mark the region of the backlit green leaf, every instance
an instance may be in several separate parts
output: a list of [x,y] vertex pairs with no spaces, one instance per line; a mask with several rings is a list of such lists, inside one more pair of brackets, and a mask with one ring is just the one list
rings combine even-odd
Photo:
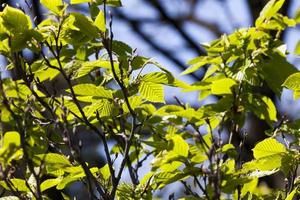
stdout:
[[24,14],[21,10],[8,6],[6,6],[3,11],[3,12],[0,13],[0,15],[3,21],[3,26],[12,34],[19,34],[24,32],[25,31],[26,31],[32,27],[30,19],[30,17]]
[[175,135],[172,137],[173,147],[172,151],[179,155],[186,157],[188,156],[189,145],[187,143],[182,137],[178,135]]
[[[16,190],[22,192],[28,192],[30,191],[26,184],[25,180],[16,178],[11,178],[13,179],[10,179],[11,184],[12,182],[12,187]],[[10,187],[8,187],[6,183],[4,181],[0,181],[0,185],[4,187],[5,189],[10,191]]]
[[260,14],[259,18],[256,20],[255,24],[257,27],[261,25],[264,21],[264,20],[268,20],[276,14],[280,9],[283,5],[285,1],[286,0],[270,0],[267,4],[263,9]]
[[149,82],[142,82],[139,87],[139,91],[142,97],[147,100],[153,102],[158,102],[163,103],[165,102],[164,97],[164,89],[162,85],[160,84]]
[[[111,64],[110,61],[102,60],[96,60],[94,61],[87,61],[82,63],[80,67],[76,72],[74,78],[79,78],[88,74],[92,71],[98,68],[110,69],[111,68]],[[117,62],[116,63],[115,61],[114,65],[117,69],[119,65]]]
[[151,72],[153,73],[149,73],[143,76],[143,81],[151,82],[154,83],[167,84],[168,82],[168,75],[162,72]]
[[211,90],[212,94],[219,95],[228,94],[232,94],[232,87],[237,84],[236,83],[233,79],[227,78],[223,78],[225,79],[218,80],[213,82],[211,86]]
[[[135,109],[142,105],[143,101],[142,97],[140,96],[133,96],[128,98],[129,102],[129,103],[132,109]],[[123,103],[122,107],[124,112],[127,113],[129,113],[129,108],[128,108],[126,103]]]
[[93,116],[98,110],[100,117],[106,117],[111,115],[113,109],[113,105],[112,102],[105,99],[102,100],[96,101],[91,104],[93,105],[88,106],[85,108],[86,112],[86,115],[89,117]]
[[300,56],[300,41],[298,41],[296,46],[294,52],[296,55]]
[[[109,6],[113,6],[118,7],[122,6],[122,4],[121,0],[106,0],[106,4]],[[104,0],[99,0],[99,3],[102,4],[104,3]]]
[[91,0],[71,0],[70,3],[72,4],[76,4],[87,3],[91,2]]
[[285,146],[277,141],[277,140],[273,138],[269,138],[262,141],[257,144],[256,145],[253,150],[254,158],[258,159],[264,157],[273,155],[277,154],[286,153],[287,151]]
[[63,177],[59,177],[55,179],[48,179],[41,183],[40,188],[41,186],[41,190],[42,192],[57,185],[61,182],[62,178]]
[[0,200],[19,200],[19,197],[15,196],[8,196],[4,197],[0,197]]
[[269,59],[262,63],[261,68],[261,73],[263,76],[269,87],[274,91],[277,96],[281,96],[280,95],[282,91],[282,86],[286,79],[292,74],[297,72],[297,70],[294,66],[287,62],[286,58],[285,58],[280,55],[276,53],[277,54],[272,54]]
[[242,188],[241,193],[241,197],[244,197],[248,192],[252,193],[256,188],[258,183],[258,178],[255,178],[249,182],[245,184],[244,185]]
[[294,197],[297,192],[298,188],[297,186],[293,191],[289,193],[285,200],[293,200]]
[[107,164],[100,169],[99,170],[104,180],[108,180],[109,179],[111,175],[110,176],[110,172],[108,164]]
[[[88,96],[99,97],[111,99],[113,98],[112,93],[112,92],[108,90],[101,86],[97,86],[93,84],[80,84],[73,86],[73,89],[75,93],[75,94],[84,96]],[[68,89],[67,92],[70,92],[70,89]]]
[[3,167],[6,167],[6,165],[10,164],[12,160],[18,160],[21,158],[22,158],[23,153],[20,147],[21,142],[20,135],[18,132],[14,131],[8,131],[10,132],[6,132],[1,140],[0,151],[0,161],[3,165]]
[[93,23],[93,21],[86,16],[82,14],[78,13],[71,13],[70,16],[69,15],[71,21],[73,21],[73,25],[81,32],[88,36],[91,36],[96,38],[99,37],[99,32],[97,28]]
[[62,0],[40,0],[41,4],[54,13],[58,15],[62,15],[62,10],[63,12],[64,5]]
[[291,75],[287,78],[283,84],[283,86],[284,86],[289,89],[292,90],[296,91],[299,90],[300,90],[300,72],[296,72],[298,73],[295,73]]
[[190,61],[188,64],[192,65],[192,66],[188,68],[180,74],[182,75],[186,75],[192,73],[196,71],[202,67],[209,63],[209,57],[203,56],[202,57],[198,57]]
[[103,33],[106,31],[106,27],[105,18],[104,12],[101,10],[100,10],[96,18],[94,23],[97,28]]

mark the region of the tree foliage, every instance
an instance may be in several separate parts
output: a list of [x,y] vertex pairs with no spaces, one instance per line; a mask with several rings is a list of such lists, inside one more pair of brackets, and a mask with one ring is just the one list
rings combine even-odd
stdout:
[[[294,90],[296,98],[300,95],[299,71],[286,60],[287,53],[285,44],[280,39],[280,35],[286,28],[296,26],[298,19],[292,19],[278,13],[285,0],[270,0],[262,11],[254,27],[239,29],[230,35],[226,35],[203,46],[207,53],[190,61],[190,67],[184,71],[182,75],[193,73],[204,66],[209,67],[203,79],[192,84],[187,84],[174,77],[168,70],[152,59],[138,55],[130,46],[113,38],[113,19],[107,10],[113,7],[122,5],[119,0],[96,1],[82,0],[71,0],[69,4],[61,0],[41,0],[40,2],[48,11],[48,17],[39,24],[35,24],[23,10],[7,6],[0,14],[0,52],[8,61],[6,72],[11,71],[13,75],[1,79],[0,86],[1,98],[1,146],[0,151],[2,199],[50,199],[49,190],[53,189],[65,199],[71,199],[66,190],[75,182],[82,182],[90,199],[154,199],[156,193],[173,184],[180,184],[183,192],[175,195],[182,199],[284,199],[289,200],[299,197],[299,183],[297,175],[299,160],[299,121],[292,122],[280,117],[272,99],[257,92],[260,86],[266,83],[279,98],[283,87]],[[247,135],[244,130],[246,116],[252,112],[259,118],[266,121],[271,127],[266,133],[270,137],[257,143],[253,149],[253,159],[249,161],[242,160],[241,155]],[[176,104],[166,104],[164,86],[177,87],[184,92],[199,91],[199,101],[211,95],[217,96],[219,101],[195,108],[175,97]],[[96,136],[101,141],[105,162],[102,166],[93,166],[86,162],[82,152],[83,144],[78,136],[84,130],[87,137]],[[258,181],[262,178],[279,172],[283,173],[286,179],[285,189],[267,189]],[[72,12],[72,4],[83,4],[88,2],[89,14]],[[32,63],[23,55],[30,51],[38,55],[39,59]],[[150,159],[152,164],[146,174],[140,171]],[[233,136],[242,137],[241,144],[235,144],[232,140]],[[155,69],[155,72],[145,73],[145,68]],[[128,182],[123,179],[126,174],[131,178]],[[169,199],[175,198],[171,192]],[[56,81],[62,84],[57,88]]]

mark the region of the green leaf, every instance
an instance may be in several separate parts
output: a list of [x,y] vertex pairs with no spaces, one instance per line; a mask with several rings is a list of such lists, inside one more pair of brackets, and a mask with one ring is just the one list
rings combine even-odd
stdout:
[[54,172],[57,170],[72,166],[72,165],[70,162],[64,155],[55,153],[49,153],[45,154],[39,154],[34,157],[35,162],[39,165],[42,161],[45,166],[47,172],[50,173]]
[[[65,188],[70,184],[73,182],[74,182],[81,179],[82,178],[86,176],[86,174],[85,174],[83,169],[81,167],[80,170],[77,171],[77,170],[74,172],[69,174],[68,176],[64,177],[56,187],[56,189],[61,190]],[[97,172],[98,172],[98,168],[94,167],[89,169],[91,172],[93,174]]]
[[[106,0],[106,4],[109,6],[119,7],[122,6],[121,0]],[[99,3],[102,4],[104,3],[104,0],[98,0]]]
[[20,138],[20,134],[18,132],[14,131],[10,131],[5,133],[3,139],[1,140],[2,144],[1,146],[3,146],[0,148],[4,148],[7,149],[11,147],[12,146],[20,146],[21,142]]
[[262,99],[266,105],[267,113],[262,119],[268,119],[266,120],[276,121],[277,119],[277,111],[275,106],[272,100],[268,97],[264,96],[263,98],[262,96]]
[[241,197],[244,197],[248,192],[252,193],[256,188],[258,183],[258,178],[255,178],[249,182],[245,184],[244,185],[242,188],[241,193]]
[[189,146],[185,140],[179,135],[174,135],[172,138],[173,146],[172,151],[179,155],[186,157],[188,156]]
[[40,186],[42,192],[57,185],[61,182],[62,178],[63,177],[59,177],[55,179],[48,179],[42,182]]
[[106,23],[104,12],[101,10],[100,10],[95,20],[94,25],[103,33],[105,33],[106,29]]
[[259,27],[265,20],[269,20],[271,18],[275,16],[275,15],[280,9],[283,5],[285,1],[286,0],[272,0],[268,2],[261,12],[259,17],[257,19],[255,23],[256,27]]
[[99,168],[99,172],[101,173],[103,179],[107,181],[110,177],[111,176],[108,164],[104,165],[100,170]]
[[[76,95],[89,96],[105,98],[111,99],[113,98],[112,93],[110,90],[108,90],[101,86],[97,86],[93,84],[81,84],[73,86],[73,89]],[[70,89],[69,89],[66,91],[70,93]]]
[[102,103],[101,111],[100,112],[100,116],[102,117],[106,117],[111,116],[113,108],[113,106],[112,102],[111,102],[107,100],[103,100]]
[[263,157],[259,159],[253,160],[249,162],[244,163],[242,168],[241,171],[242,173],[247,174],[252,177],[260,177],[267,176],[271,174],[276,173],[281,166],[282,158],[283,156],[280,154],[274,154],[274,155]]
[[268,85],[277,96],[280,97],[282,90],[282,86],[286,79],[292,74],[297,72],[298,71],[294,66],[287,62],[286,58],[281,56],[280,54],[275,53],[270,56],[270,59],[263,62],[261,68],[261,73],[263,76]]
[[86,107],[85,109],[86,111],[87,109],[86,114],[88,117],[89,118],[94,115],[97,110],[99,111],[100,118],[101,117],[106,117],[111,116],[113,108],[113,106],[112,102],[105,99],[102,100],[93,102],[92,105]]
[[0,200],[19,200],[19,197],[13,196],[8,196],[4,197],[0,197]]
[[64,5],[62,0],[40,0],[41,4],[54,13],[61,16],[63,12],[64,8]]
[[168,75],[162,72],[151,72],[153,73],[149,73],[143,76],[142,80],[147,82],[158,83],[163,84],[167,84],[169,82],[168,77]]
[[42,41],[43,37],[38,31],[31,29],[26,31],[17,33],[12,36],[11,41],[11,49],[13,52],[17,52],[27,47],[32,50],[37,52],[38,47],[36,47],[35,41]]
[[[130,105],[133,110],[134,110],[139,107],[143,104],[143,101],[141,96],[132,96],[128,98],[129,102]],[[128,108],[126,103],[124,102],[122,106],[124,113],[129,113],[129,108]]]
[[298,73],[295,73],[291,75],[287,78],[283,84],[283,86],[284,86],[289,89],[292,90],[296,91],[300,90],[300,72],[296,72]]
[[71,13],[69,17],[73,24],[77,29],[79,31],[83,33],[88,36],[91,36],[95,38],[99,37],[99,32],[96,26],[94,25],[92,20],[86,16],[80,13]]
[[277,141],[276,139],[272,138],[268,138],[262,141],[257,144],[256,145],[253,150],[254,158],[257,159],[265,157],[270,156],[277,154],[286,153],[287,151],[285,146]]
[[[91,3],[94,2],[99,5],[103,4],[105,2],[102,0],[98,0],[94,1],[92,0],[71,0],[70,3],[73,4]],[[106,0],[106,5],[110,6],[114,6],[118,7],[122,6],[122,4],[120,0]]]
[[164,89],[162,85],[160,84],[149,82],[142,82],[138,88],[140,93],[143,98],[149,101],[154,102],[165,103],[164,96]]
[[300,56],[300,41],[298,41],[296,46],[294,52],[296,55]]
[[157,174],[154,177],[154,181],[160,186],[157,188],[161,188],[168,184],[181,180],[188,178],[188,175],[185,174],[177,170],[178,171],[170,172],[161,172]]
[[293,99],[296,100],[300,98],[300,91],[294,91],[293,95]]
[[2,23],[5,28],[12,34],[19,34],[28,30],[32,28],[30,17],[24,14],[21,10],[8,6],[6,6],[3,11],[3,12],[0,13],[0,17],[1,16],[3,21]]
[[295,15],[295,19],[296,23],[300,23],[300,8],[298,8]]
[[263,96],[263,97],[250,94],[249,93],[248,101],[250,101],[246,103],[247,107],[251,110],[261,119],[266,120],[271,126],[273,122],[277,120],[277,111],[275,106],[273,102],[269,97]]
[[10,164],[12,160],[18,160],[21,158],[22,158],[23,153],[20,147],[21,142],[20,135],[18,132],[12,131],[8,131],[10,132],[6,132],[1,140],[0,156],[0,160],[4,167],[9,164]]
[[60,71],[56,69],[50,68],[47,68],[40,70],[34,73],[35,78],[38,78],[40,82],[42,82],[49,79],[50,80],[52,80],[60,74]]
[[89,3],[93,0],[71,0],[70,3],[73,4],[78,4],[85,3]]
[[[24,192],[28,192],[30,191],[26,184],[25,180],[16,178],[12,178],[13,179],[10,179],[11,184],[12,182],[13,189],[14,187],[17,191]],[[0,181],[0,185],[6,189],[6,190],[10,191],[10,189],[4,181]]]
[[294,197],[297,192],[298,188],[297,186],[294,190],[293,188],[293,191],[289,193],[285,200],[293,200]]
[[77,175],[71,174],[65,177],[56,185],[56,189],[58,190],[62,190],[68,186],[69,184],[78,180],[81,178],[85,177],[85,174],[83,173],[79,173],[81,174],[75,174]]
[[236,83],[233,79],[227,78],[223,78],[225,79],[218,80],[213,82],[211,86],[211,93],[217,95],[232,94],[232,89],[231,91],[232,86],[236,85]]
[[[79,116],[81,116],[81,113],[78,107],[73,101],[71,97],[64,97],[64,99],[63,103],[64,107],[66,107],[68,111],[70,111],[76,115]],[[73,119],[74,116],[69,115],[70,118],[68,119]],[[61,103],[62,105],[62,102]]]
[[188,63],[188,64],[192,65],[192,66],[188,68],[181,73],[181,75],[186,75],[192,73],[196,71],[202,67],[209,63],[209,57],[205,56],[202,56],[195,58]]
[[[98,68],[110,69],[111,68],[111,64],[110,61],[102,60],[97,60],[95,61],[91,61],[83,62],[80,67],[75,74],[74,78],[79,78],[88,74],[95,69]],[[114,65],[117,69],[119,66],[120,65],[116,62],[115,61]]]

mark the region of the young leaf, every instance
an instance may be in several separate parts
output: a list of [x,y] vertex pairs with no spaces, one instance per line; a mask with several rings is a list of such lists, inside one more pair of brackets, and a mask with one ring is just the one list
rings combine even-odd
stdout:
[[63,177],[57,177],[59,178],[52,179],[48,179],[41,183],[40,188],[41,186],[41,190],[42,192],[57,185],[61,182],[62,178]]
[[297,72],[298,71],[294,66],[287,62],[286,58],[281,56],[281,55],[276,53],[271,55],[269,60],[265,61],[261,66],[261,73],[263,76],[269,87],[274,91],[277,96],[281,96],[280,95],[282,91],[282,85],[288,77],[292,74]]
[[172,137],[173,147],[172,151],[179,155],[186,157],[188,156],[189,146],[185,140],[180,136],[179,135],[175,135]]
[[2,163],[4,167],[5,166],[8,164],[10,164],[12,160],[17,160],[21,158],[23,154],[22,150],[20,148],[21,141],[19,133],[14,131],[10,131],[5,133],[1,141],[0,156],[0,163]]
[[[75,74],[74,78],[79,78],[88,74],[95,69],[98,68],[110,69],[111,68],[111,64],[110,61],[102,60],[97,60],[93,61],[87,61],[82,63],[80,68],[79,68]],[[119,68],[119,64],[116,62],[115,61],[114,65],[117,69]]]
[[99,37],[98,31],[97,27],[93,24],[92,20],[87,17],[84,15],[80,13],[71,13],[70,16],[70,20],[73,21],[73,25],[81,32],[88,36],[91,36],[95,38]]
[[0,197],[0,200],[19,200],[20,198],[16,196],[6,196],[4,197]]
[[105,99],[102,100],[96,101],[91,104],[93,105],[88,106],[85,108],[86,112],[86,114],[88,117],[88,118],[94,115],[97,110],[99,111],[100,117],[106,117],[111,115],[113,108],[113,103]]
[[72,4],[76,4],[87,3],[91,2],[91,0],[71,0],[70,3]]
[[[28,192],[30,191],[26,184],[25,180],[16,178],[12,178],[11,180],[10,178],[11,185],[12,183],[11,187],[12,187],[16,190],[22,192]],[[10,187],[8,187],[6,183],[4,181],[0,181],[0,185],[5,188],[5,189],[10,191]]]
[[260,14],[259,18],[257,19],[255,23],[256,27],[258,27],[266,20],[268,20],[276,14],[280,9],[283,5],[285,1],[286,0],[272,0],[267,3],[267,4],[263,9]]
[[273,155],[277,154],[286,153],[287,151],[285,146],[277,141],[276,139],[272,138],[268,138],[260,142],[255,146],[253,150],[254,158],[257,159]]
[[[101,86],[97,86],[93,84],[80,84],[73,86],[73,89],[75,93],[75,94],[84,96],[88,96],[99,97],[111,99],[113,98],[112,93],[112,92],[108,90]],[[70,92],[70,89],[68,89],[67,92]]]
[[299,90],[300,90],[300,72],[296,72],[298,73],[295,73],[291,75],[287,78],[283,84],[283,86],[284,86],[289,89],[292,90],[296,91]]
[[149,73],[143,76],[142,80],[147,82],[158,83],[163,84],[167,84],[169,82],[168,79],[168,75],[162,72],[151,72],[153,73]]
[[188,68],[181,73],[181,75],[186,75],[192,73],[196,71],[207,64],[208,64],[209,60],[209,57],[205,56],[203,56],[195,58],[188,63],[188,64],[192,65],[192,66]]
[[[106,0],[106,4],[109,6],[119,7],[122,6],[121,0]],[[99,0],[99,3],[102,4],[104,3],[104,0]]]
[[[137,108],[143,104],[143,101],[141,96],[132,96],[128,98],[129,102],[129,103],[132,109],[136,109]],[[122,107],[124,112],[125,113],[129,113],[129,108],[128,108],[126,103],[123,103]]]
[[106,30],[106,26],[105,19],[106,21],[105,17],[104,12],[101,10],[100,10],[95,20],[94,24],[103,34]]
[[2,23],[5,28],[12,34],[19,34],[32,28],[30,17],[24,14],[21,10],[8,6],[6,6],[3,11],[4,12],[0,12],[0,15],[3,21]]
[[227,78],[223,78],[225,79],[218,80],[213,82],[211,88],[212,95],[213,94],[217,95],[232,94],[232,92],[231,88],[235,85],[236,85],[236,83],[233,79]]
[[291,193],[290,191],[290,195],[289,193],[285,200],[293,200],[294,197],[297,192],[298,188],[297,186]]
[[294,52],[296,55],[300,56],[300,41],[298,41],[296,46]]
[[99,168],[99,172],[101,173],[103,179],[107,181],[110,177],[111,176],[108,164],[107,164],[100,169]]
[[42,154],[36,155],[36,158],[40,160],[43,160],[45,165],[51,167],[58,169],[72,166],[69,160],[63,155],[55,153],[49,153],[47,154]]
[[142,97],[147,100],[153,102],[163,103],[165,102],[164,97],[164,89],[162,85],[160,84],[149,82],[142,82],[139,87],[139,91]]
[[61,16],[63,12],[64,5],[62,0],[40,0],[41,4],[54,13]]

